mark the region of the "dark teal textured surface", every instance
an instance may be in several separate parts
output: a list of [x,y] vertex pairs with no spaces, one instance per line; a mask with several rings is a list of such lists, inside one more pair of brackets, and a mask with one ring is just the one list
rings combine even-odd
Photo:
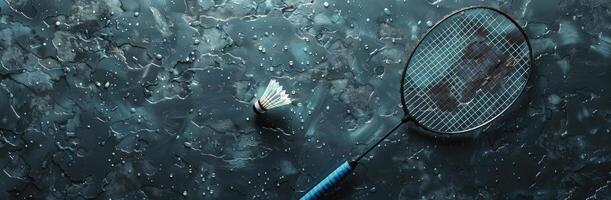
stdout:
[[[456,9],[477,5],[492,6],[510,14],[525,28],[533,44],[535,64],[525,95],[510,112],[484,128],[479,136],[472,139],[446,141],[425,136],[411,124],[403,126],[363,160],[336,190],[324,196],[330,199],[580,199],[608,197],[611,178],[611,74],[611,2],[607,0],[558,0],[492,1],[470,0],[352,0],[332,1],[290,0],[0,0],[0,199],[298,199],[341,162],[353,158],[403,118],[399,97],[400,75],[409,53],[429,26]],[[272,78],[278,80],[296,100],[293,104],[257,115],[252,111],[252,102]]]

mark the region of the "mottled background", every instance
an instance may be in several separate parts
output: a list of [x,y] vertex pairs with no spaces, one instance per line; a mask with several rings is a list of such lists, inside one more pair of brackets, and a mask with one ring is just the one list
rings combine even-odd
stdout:
[[[400,72],[417,40],[431,25],[453,10],[470,5],[486,5],[498,8],[515,17],[531,37],[536,59],[528,89],[512,110],[471,139],[442,140],[424,136],[411,125],[405,126],[371,154],[339,188],[328,196],[332,199],[586,199],[610,198],[611,170],[611,4],[608,0],[459,1],[455,0],[346,0],[340,1],[282,0],[1,0],[0,5],[0,199],[296,199],[340,163],[357,154],[398,122],[402,116],[399,91]],[[255,117],[250,103],[272,78],[277,79],[297,101],[291,105]]]

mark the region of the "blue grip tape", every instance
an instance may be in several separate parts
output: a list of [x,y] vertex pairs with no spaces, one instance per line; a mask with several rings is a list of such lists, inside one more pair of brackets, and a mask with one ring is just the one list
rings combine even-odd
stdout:
[[340,181],[350,174],[354,167],[349,164],[349,162],[345,162],[337,168],[324,179],[320,182],[300,199],[301,200],[314,200],[318,199],[326,192],[330,189],[337,185]]

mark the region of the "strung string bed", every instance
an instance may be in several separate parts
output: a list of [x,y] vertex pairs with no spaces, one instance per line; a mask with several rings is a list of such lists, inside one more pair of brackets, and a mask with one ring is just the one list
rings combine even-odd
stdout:
[[477,8],[462,11],[449,17],[438,24],[422,39],[409,61],[402,82],[402,93],[406,111],[421,125],[435,132],[451,134],[469,131],[486,124],[500,115],[511,105],[519,95],[527,82],[530,60],[530,50],[525,37],[520,28],[509,19],[493,10],[482,8]]

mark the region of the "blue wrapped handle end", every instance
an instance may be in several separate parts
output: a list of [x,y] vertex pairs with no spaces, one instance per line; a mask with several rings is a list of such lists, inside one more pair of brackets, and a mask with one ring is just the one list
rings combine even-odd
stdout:
[[326,192],[337,185],[342,180],[349,175],[356,166],[357,162],[349,162],[347,161],[338,167],[324,179],[320,182],[314,187],[305,194],[300,200],[314,200],[318,199]]

